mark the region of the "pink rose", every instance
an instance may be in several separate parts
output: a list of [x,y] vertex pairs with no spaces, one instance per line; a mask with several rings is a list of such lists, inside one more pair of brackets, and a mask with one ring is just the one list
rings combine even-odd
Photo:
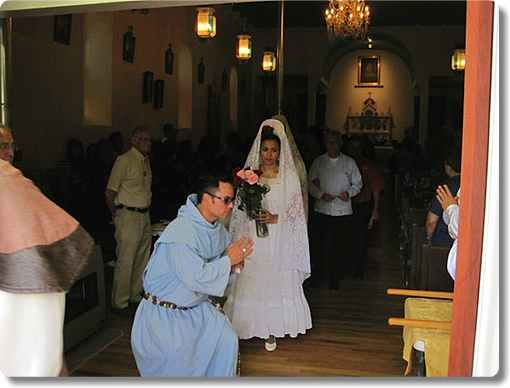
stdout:
[[257,174],[253,173],[252,173],[250,177],[247,180],[250,185],[251,185],[255,184],[258,180],[259,178]]
[[245,176],[244,178],[247,182],[253,175],[257,175],[251,170],[247,170],[245,172]]
[[237,172],[237,176],[244,180],[246,178],[245,171],[246,170],[241,170]]

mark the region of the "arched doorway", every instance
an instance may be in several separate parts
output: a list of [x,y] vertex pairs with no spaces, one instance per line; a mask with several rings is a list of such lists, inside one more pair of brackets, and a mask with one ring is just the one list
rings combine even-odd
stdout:
[[[343,55],[331,69],[326,96],[325,123],[328,128],[341,130],[344,126],[347,115],[358,115],[362,110],[364,101],[369,97],[376,102],[376,111],[379,116],[392,115],[395,125],[392,135],[394,139],[402,140],[404,136],[404,129],[413,125],[414,119],[414,93],[412,87],[412,76],[406,63],[398,56],[392,52],[380,50],[356,50]],[[381,67],[380,76],[380,85],[368,87],[358,85],[358,59],[371,56],[379,57]]]
[[[420,98],[416,98],[417,90],[413,87],[416,82],[415,68],[413,58],[406,46],[396,39],[390,36],[378,34],[371,35],[373,49],[369,49],[366,41],[357,41],[349,43],[341,42],[331,47],[324,60],[323,67],[323,75],[317,89],[316,102],[316,116],[320,123],[323,119],[325,125],[330,128],[341,130],[349,111],[353,114],[361,112],[363,102],[369,97],[377,101],[379,114],[384,113],[391,113],[395,122],[395,132],[392,137],[401,140],[404,136],[404,129],[411,126],[420,121],[420,114],[425,114],[419,110]],[[358,58],[376,56],[380,58],[380,85],[368,86],[358,84]]]

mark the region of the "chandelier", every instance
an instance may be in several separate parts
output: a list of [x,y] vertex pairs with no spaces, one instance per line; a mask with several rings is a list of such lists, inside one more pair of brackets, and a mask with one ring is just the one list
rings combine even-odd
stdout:
[[369,15],[370,15],[369,9],[364,0],[330,0],[328,9],[325,12],[325,18],[330,41],[339,40],[344,40],[350,37],[360,40],[361,39],[365,39],[370,21]]

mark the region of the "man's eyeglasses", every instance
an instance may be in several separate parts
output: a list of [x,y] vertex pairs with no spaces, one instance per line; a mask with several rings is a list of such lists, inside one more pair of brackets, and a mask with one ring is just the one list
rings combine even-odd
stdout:
[[212,197],[216,198],[222,201],[225,205],[230,205],[228,204],[233,203],[234,199],[229,197],[220,197],[212,194],[208,192],[205,192]]
[[149,145],[153,142],[153,139],[151,138],[142,138],[137,136],[133,136],[136,138],[145,143]]
[[5,152],[6,152],[10,149],[12,149],[12,151],[17,151],[21,148],[17,145],[15,144],[8,145],[10,144],[0,144],[0,151]]

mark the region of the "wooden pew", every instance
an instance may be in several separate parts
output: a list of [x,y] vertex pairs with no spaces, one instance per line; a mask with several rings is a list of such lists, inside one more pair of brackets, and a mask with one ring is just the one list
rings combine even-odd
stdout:
[[404,196],[402,196],[401,208],[399,212],[400,224],[399,238],[400,242],[400,252],[401,266],[403,271],[402,274],[403,278],[405,278],[406,269],[407,265],[407,256],[406,252],[408,240],[407,237],[407,230],[406,226],[408,225],[409,209],[409,200]]
[[411,287],[415,289],[423,290],[425,289],[421,281],[422,279],[421,275],[422,269],[422,259],[423,245],[426,244],[426,230],[425,226],[415,223],[412,227],[411,269]]
[[413,225],[424,226],[426,221],[426,218],[428,210],[424,209],[410,208],[406,226],[406,230],[404,246],[404,257],[405,261],[404,266],[404,277],[406,288],[412,280],[411,272],[412,266],[413,244],[412,235]]
[[440,247],[424,244],[423,247],[421,265],[421,277],[420,284],[424,290],[430,290],[445,291],[449,292],[453,291],[454,283],[447,270],[447,261],[450,248],[446,247]]

